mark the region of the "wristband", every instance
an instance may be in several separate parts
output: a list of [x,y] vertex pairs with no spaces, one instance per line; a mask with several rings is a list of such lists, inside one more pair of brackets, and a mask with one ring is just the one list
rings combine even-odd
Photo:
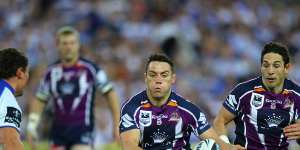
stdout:
[[28,118],[27,131],[29,133],[35,138],[37,138],[38,134],[37,133],[37,129],[40,118],[40,114],[38,113],[30,113]]
[[221,135],[218,137],[226,143],[230,143],[228,136],[225,135]]

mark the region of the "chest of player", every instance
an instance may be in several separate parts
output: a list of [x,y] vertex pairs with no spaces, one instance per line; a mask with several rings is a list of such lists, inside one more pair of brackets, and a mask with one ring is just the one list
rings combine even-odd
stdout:
[[138,114],[136,115],[139,126],[146,128],[149,127],[166,125],[170,127],[175,127],[178,123],[182,124],[182,128],[184,126],[185,122],[183,117],[179,110],[176,108],[168,108],[164,109],[156,108],[150,108],[146,109],[143,109],[139,110]]
[[295,121],[296,117],[295,107],[296,97],[291,94],[274,94],[269,92],[265,92],[259,93],[253,92],[242,98],[242,102],[240,106],[243,116],[243,120],[258,127],[258,133],[262,133],[268,135],[270,134],[279,136],[282,132],[282,128],[283,128]]
[[55,95],[65,96],[80,95],[81,92],[82,94],[82,91],[86,91],[87,87],[90,87],[93,82],[90,73],[86,70],[82,68],[72,68],[64,69],[60,68],[62,69],[56,69],[51,72],[51,80],[50,84],[51,88],[51,92]]
[[151,149],[169,149],[173,147],[174,141],[181,142],[184,140],[183,138],[188,129],[186,117],[180,111],[177,107],[167,107],[163,109],[157,108],[148,108],[139,110],[136,116],[137,122],[141,131],[141,136],[143,140],[141,142],[141,146],[146,149],[150,148]]
[[296,101],[296,97],[294,95],[290,94],[275,94],[268,92],[259,93],[255,92],[253,92],[241,99],[243,104],[240,106],[245,108],[242,108],[246,110],[256,109],[257,110],[262,109],[279,110],[277,109],[283,110],[290,111],[291,108],[294,108],[294,105]]

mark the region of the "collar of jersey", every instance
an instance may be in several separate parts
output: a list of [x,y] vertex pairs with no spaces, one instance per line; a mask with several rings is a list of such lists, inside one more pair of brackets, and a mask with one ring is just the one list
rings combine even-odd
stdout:
[[[264,92],[268,92],[273,93],[269,91],[268,91],[262,81],[262,77],[260,77],[260,86],[256,86],[254,87],[254,91],[258,93]],[[284,82],[283,89],[281,93],[282,94],[288,94],[289,92],[287,89],[287,82],[285,78]]]
[[[171,93],[166,103],[165,103],[161,106],[158,108],[171,107],[176,107],[178,106],[177,101],[171,98],[173,93],[172,91]],[[143,108],[157,107],[158,106],[154,106],[148,98],[146,100],[141,102]]]
[[6,87],[13,93],[15,93],[15,89],[8,83],[4,80],[2,78],[0,81],[0,86],[2,87]]

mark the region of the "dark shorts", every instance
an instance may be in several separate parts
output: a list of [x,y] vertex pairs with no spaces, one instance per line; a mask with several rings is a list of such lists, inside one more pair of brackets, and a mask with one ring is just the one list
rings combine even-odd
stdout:
[[93,132],[91,129],[87,129],[87,128],[71,126],[65,127],[59,126],[61,127],[55,126],[53,126],[51,130],[50,137],[51,144],[55,145],[56,146],[64,146],[67,148],[65,149],[70,149],[72,145],[81,144],[92,145],[93,143]]

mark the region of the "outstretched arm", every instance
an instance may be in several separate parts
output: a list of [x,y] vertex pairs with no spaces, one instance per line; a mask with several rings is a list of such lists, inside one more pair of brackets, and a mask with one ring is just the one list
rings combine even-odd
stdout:
[[226,125],[230,122],[235,118],[235,115],[230,112],[222,106],[222,107],[219,112],[215,119],[214,118],[213,126],[216,132],[220,137],[223,141],[228,142],[229,142],[229,141],[226,135],[227,135],[227,130]]

